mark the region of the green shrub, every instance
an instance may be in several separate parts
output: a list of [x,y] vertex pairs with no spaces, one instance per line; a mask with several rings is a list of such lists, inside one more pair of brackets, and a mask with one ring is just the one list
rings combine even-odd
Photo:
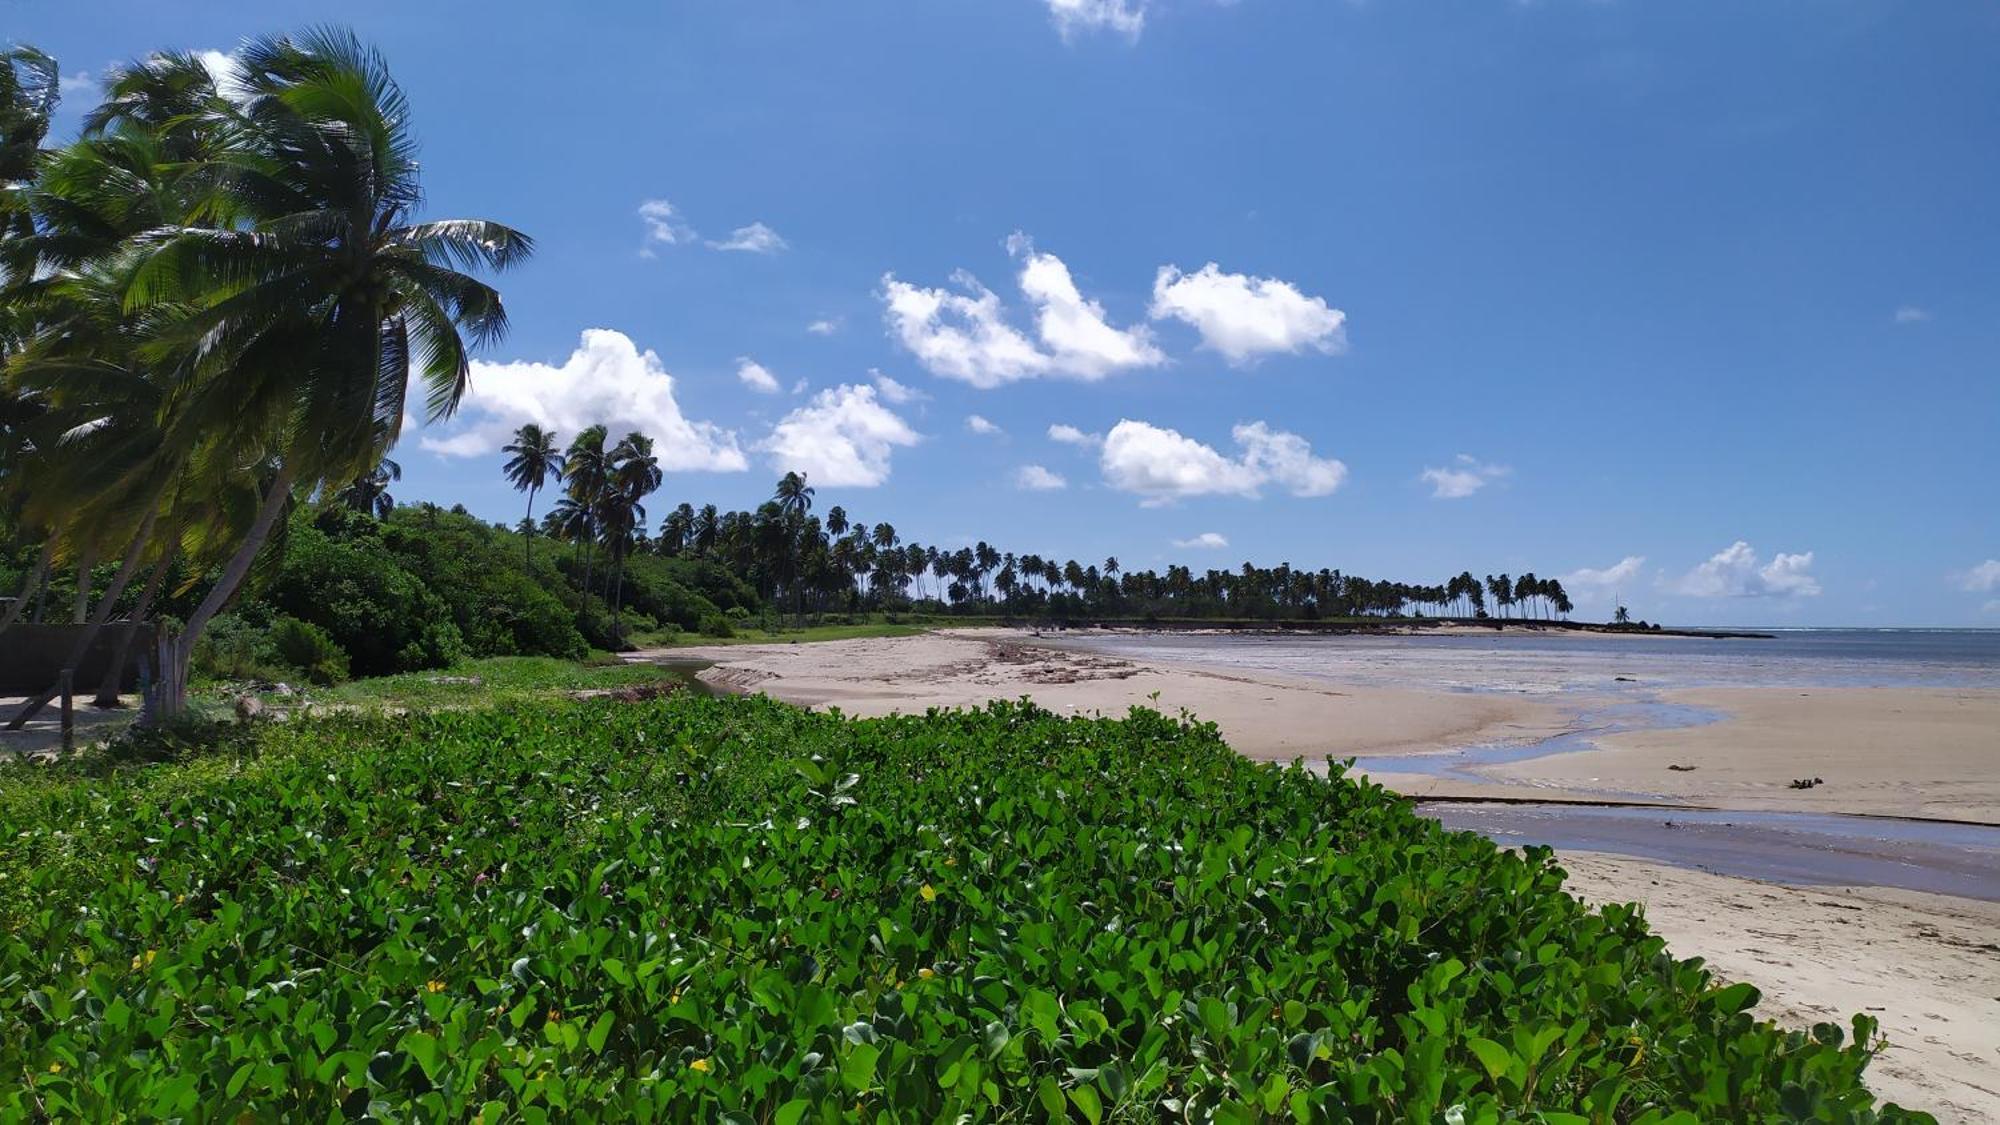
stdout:
[[196,642],[191,661],[191,670],[198,678],[214,680],[271,681],[283,679],[287,671],[271,646],[268,628],[263,622],[242,614],[220,614],[211,620]]
[[1926,1116],[1875,1105],[1860,1079],[1874,1047],[1871,1020],[1788,1031],[1751,1016],[1757,993],[1670,955],[1634,906],[1589,909],[1568,895],[1546,849],[1511,852],[1437,826],[1373,784],[1243,761],[1208,728],[1137,711],[1128,720],[1064,719],[1023,705],[856,722],[757,699],[682,696],[673,698],[258,725],[255,752],[89,776],[75,763],[0,771],[0,1074],[0,1120],[958,1121],[963,1120],[1466,1122],[1924,1121]]
[[729,619],[719,614],[711,613],[703,617],[699,623],[701,635],[713,638],[729,638],[735,636],[735,631]]
[[348,656],[353,674],[366,676],[446,666],[467,655],[466,646],[446,603],[401,564],[376,535],[362,533],[339,539],[302,518],[291,526],[280,573],[263,600],[273,608],[324,629]]
[[348,675],[348,656],[327,632],[312,624],[287,616],[274,621],[269,631],[270,643],[277,658],[285,664],[299,671],[311,682],[328,686],[346,679]]

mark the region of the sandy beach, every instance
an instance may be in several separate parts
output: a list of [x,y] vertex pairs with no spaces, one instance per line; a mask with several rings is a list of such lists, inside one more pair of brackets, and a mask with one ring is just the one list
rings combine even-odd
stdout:
[[1754,982],[1764,996],[1757,1013],[1801,1029],[1826,1020],[1844,1025],[1858,1011],[1875,1017],[1890,1046],[1870,1065],[1869,1084],[1883,1098],[1930,1112],[1946,1123],[2000,1121],[2000,938],[2000,904],[1877,888],[1795,887],[1729,878],[1615,856],[1575,852],[1561,855],[1571,891],[1590,902],[1638,902],[1677,956],[1701,956],[1724,978]]
[[[1249,670],[1130,659],[1006,630],[963,630],[902,638],[795,645],[717,646],[632,654],[633,658],[714,662],[700,677],[712,686],[867,716],[1028,696],[1056,711],[1117,715],[1136,704],[1211,720],[1241,753],[1264,760],[1413,756],[1415,762],[1467,745],[1532,743],[1571,731],[1577,711],[1573,697],[1338,683]],[[1727,978],[1752,980],[1764,991],[1763,1013],[1799,1027],[1868,1010],[1892,1045],[1870,1074],[1882,1095],[1955,1122],[2000,1120],[2000,922],[2000,903],[1881,888],[1800,887],[1729,877],[1621,856],[1566,851],[1575,892],[1592,901],[1639,901],[1678,956],[1702,956]],[[1721,713],[1706,725],[1606,735],[1591,749],[1478,768],[1474,777],[1375,768],[1371,777],[1414,796],[1603,799],[1607,791],[1705,807],[1921,816],[1988,822],[2000,819],[2000,691],[1916,688],[1746,688],[1670,692],[1670,702]],[[1789,781],[1816,775],[1826,784],[1794,791]]]
[[1029,697],[1051,710],[1116,716],[1138,705],[1171,714],[1184,710],[1218,725],[1237,751],[1260,760],[1325,759],[1372,753],[1424,753],[1473,742],[1527,740],[1563,730],[1563,711],[1545,701],[1524,698],[1331,685],[1300,679],[1154,664],[1036,645],[1028,634],[984,629],[937,632],[912,637],[796,644],[690,647],[627,654],[627,659],[714,662],[699,678],[725,690],[762,692],[799,705],[837,707],[846,714],[865,716],[982,704],[990,700]]

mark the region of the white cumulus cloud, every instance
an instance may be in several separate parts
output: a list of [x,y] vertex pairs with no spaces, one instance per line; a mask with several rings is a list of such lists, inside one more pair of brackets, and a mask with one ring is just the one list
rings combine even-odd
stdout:
[[1001,427],[982,416],[977,414],[971,414],[965,420],[966,428],[972,433],[983,436],[998,435],[1004,432]]
[[2000,588],[2000,559],[1987,559],[1959,575],[1958,582],[1962,589],[1968,592],[1979,593],[1989,592]]
[[1065,40],[1080,32],[1105,31],[1123,35],[1136,40],[1143,29],[1148,0],[1044,0],[1056,27]]
[[1014,476],[1017,487],[1030,491],[1049,491],[1065,489],[1068,481],[1061,475],[1038,464],[1028,464],[1019,468]]
[[839,332],[844,324],[844,318],[833,317],[816,319],[807,325],[806,331],[812,334],[823,336],[830,336]]
[[1309,297],[1287,281],[1224,272],[1212,261],[1190,275],[1169,264],[1158,269],[1150,314],[1153,319],[1179,319],[1198,330],[1204,346],[1220,353],[1233,365],[1247,364],[1266,354],[1312,351],[1335,355],[1345,349],[1344,312],[1330,307],[1321,297]]
[[1050,361],[1027,337],[1007,323],[1000,298],[965,271],[958,271],[953,278],[966,293],[917,287],[885,274],[881,284],[886,319],[895,338],[930,373],[987,389],[1045,373]]
[[1616,593],[1628,587],[1638,579],[1645,561],[1644,556],[1628,555],[1613,565],[1602,568],[1580,568],[1558,577],[1566,591],[1580,599],[1593,599],[1599,596]]
[[1674,592],[1693,597],[1757,597],[1816,596],[1822,591],[1819,582],[1809,573],[1815,557],[1811,551],[1795,554],[1779,553],[1765,563],[1747,542],[1739,540],[1696,567],[1670,586]]
[[1175,547],[1186,549],[1222,549],[1228,547],[1228,539],[1221,534],[1213,531],[1201,533],[1188,539],[1172,540]]
[[627,335],[609,328],[583,331],[578,348],[560,365],[528,361],[502,363],[472,362],[469,389],[454,420],[425,430],[419,441],[420,448],[449,456],[476,456],[497,453],[519,426],[531,422],[557,432],[564,440],[586,426],[603,423],[615,436],[634,429],[654,438],[662,468],[671,471],[741,471],[749,467],[734,433],[711,423],[686,419],[674,395],[675,382],[653,350],[640,351]]
[[1507,475],[1512,471],[1506,466],[1482,463],[1468,454],[1458,454],[1452,464],[1442,467],[1426,467],[1418,478],[1433,487],[1433,499],[1458,499],[1471,496],[1496,479]]
[[880,293],[890,334],[932,374],[988,389],[1024,379],[1055,376],[1094,381],[1127,369],[1156,366],[1167,361],[1144,324],[1120,330],[1109,323],[1102,305],[1081,295],[1066,264],[1053,254],[1035,250],[1029,237],[1017,232],[1006,240],[1008,252],[1023,261],[1017,283],[1033,311],[1035,337],[1012,324],[1003,300],[968,271],[956,270],[951,278],[960,291],[916,286],[885,274]]
[[1263,487],[1275,484],[1300,497],[1324,496],[1336,490],[1346,477],[1346,467],[1338,460],[1314,457],[1308,443],[1298,435],[1272,430],[1263,422],[1237,425],[1231,433],[1242,452],[1234,458],[1175,430],[1125,418],[1105,436],[1099,466],[1110,487],[1139,495],[1147,506],[1168,503],[1186,497],[1210,495],[1258,496]]
[[757,448],[767,453],[774,472],[797,471],[807,474],[814,484],[838,487],[873,487],[888,481],[894,448],[913,446],[921,439],[902,418],[878,401],[874,386],[846,384],[818,392],[809,403],[787,414]]
[[710,248],[722,251],[775,254],[788,248],[788,243],[773,229],[760,221],[735,229],[727,239],[706,243]]
[[1024,296],[1036,307],[1037,331],[1055,372],[1092,381],[1127,368],[1157,366],[1167,357],[1153,343],[1150,329],[1141,324],[1122,331],[1108,324],[1103,306],[1081,295],[1066,264],[1053,254],[1035,250],[1026,235],[1017,232],[1007,240],[1008,250],[1024,261],[1018,282]]
[[781,388],[778,380],[767,368],[747,357],[738,357],[736,374],[740,382],[751,390],[764,394],[778,394]]

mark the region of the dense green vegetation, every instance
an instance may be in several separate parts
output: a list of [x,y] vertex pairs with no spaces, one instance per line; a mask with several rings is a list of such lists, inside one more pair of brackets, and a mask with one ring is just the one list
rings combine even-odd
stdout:
[[1672,957],[1634,908],[1588,909],[1566,895],[1547,852],[1512,853],[1438,827],[1374,785],[1245,762],[1206,728],[1140,712],[1123,721],[1060,718],[1025,706],[855,722],[771,702],[681,695],[642,704],[590,703],[251,725],[201,756],[149,767],[114,767],[103,756],[0,773],[1,1117],[12,1119],[704,1120],[754,1122],[995,1120],[1438,1121],[1926,1120],[1873,1102],[1859,1080],[1871,1053],[1872,1023],[1784,1031],[1747,1014],[1757,994]]

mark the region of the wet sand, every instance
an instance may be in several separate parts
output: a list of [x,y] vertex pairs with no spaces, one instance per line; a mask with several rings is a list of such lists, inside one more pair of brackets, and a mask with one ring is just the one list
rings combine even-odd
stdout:
[[[1668,691],[1661,697],[1667,704],[1715,712],[1718,721],[1604,734],[1586,752],[1538,757],[1478,770],[1484,777],[1504,783],[1575,792],[1612,788],[1637,790],[1670,801],[1732,808],[1851,812],[2000,823],[2000,692],[1985,689],[1896,687],[1782,688],[1749,687]],[[1811,789],[1792,789],[1793,780],[1820,779]]]

